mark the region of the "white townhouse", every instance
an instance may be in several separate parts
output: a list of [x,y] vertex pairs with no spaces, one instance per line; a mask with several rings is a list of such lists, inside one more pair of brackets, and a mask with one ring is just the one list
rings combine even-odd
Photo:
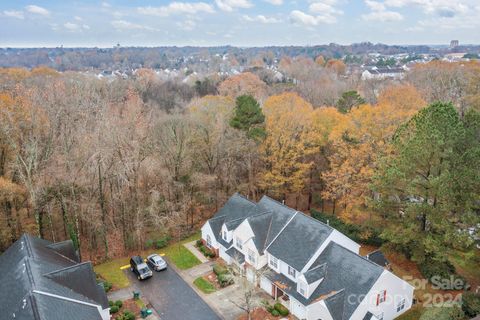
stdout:
[[227,202],[202,228],[202,241],[216,252],[228,264],[235,263],[244,268],[248,279],[255,283],[288,308],[290,312],[300,319],[315,320],[389,320],[395,318],[409,309],[412,305],[414,287],[396,276],[385,268],[359,255],[360,245],[350,239],[335,229],[321,222],[265,196],[257,204],[238,194],[234,194]]

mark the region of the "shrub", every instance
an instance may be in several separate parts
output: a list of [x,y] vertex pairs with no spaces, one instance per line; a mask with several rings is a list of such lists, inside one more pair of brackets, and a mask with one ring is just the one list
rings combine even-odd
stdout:
[[289,314],[289,310],[284,306],[280,303],[275,303],[274,308],[281,316],[287,316]]
[[104,281],[103,284],[105,292],[109,292],[112,288],[112,283],[108,282],[109,281]]
[[266,310],[271,314],[274,309],[274,307],[266,300],[262,300],[261,303]]
[[114,305],[110,307],[110,314],[114,314],[118,312],[120,308],[118,306]]
[[152,248],[154,243],[154,240],[150,239],[148,239],[145,244],[145,248],[148,249]]
[[450,305],[452,306],[434,307],[426,308],[425,312],[424,312],[420,318],[420,320],[461,320],[465,319],[465,315],[461,309],[456,305]]
[[276,316],[274,317],[280,316],[279,310],[278,312],[276,309],[272,309],[270,312],[272,316]]
[[123,302],[120,300],[116,300],[118,301],[115,301],[114,305],[118,307],[119,308],[121,308],[123,306]]
[[[454,266],[447,260],[436,260],[431,257],[427,257],[423,262],[419,264],[419,268],[422,274],[428,281],[432,281],[432,277],[440,278],[437,280],[446,279],[450,280],[452,276],[454,283],[458,282],[463,284],[463,289],[467,289],[469,286],[466,280],[461,276],[457,274]],[[460,288],[454,288],[457,289],[462,289]]]
[[221,287],[225,287],[234,283],[233,277],[229,274],[221,274],[217,276],[218,281]]
[[201,239],[200,239],[196,241],[196,246],[198,247],[203,246],[203,243]]
[[155,241],[155,245],[156,249],[160,249],[165,247],[167,246],[169,241],[170,241],[170,237],[169,236],[165,236],[165,237],[159,239]]
[[216,254],[214,251],[210,251],[208,255],[209,258],[215,258]]
[[114,302],[111,300],[108,301],[109,307],[110,307],[114,305]]
[[213,272],[218,276],[219,276],[223,274],[227,274],[228,273],[228,269],[223,265],[219,264],[215,264],[213,267]]
[[463,294],[462,299],[462,309],[468,317],[475,317],[475,316],[480,314],[480,295],[470,292],[468,292]]
[[127,310],[123,312],[123,314],[117,317],[116,320],[135,320],[135,315],[131,312]]

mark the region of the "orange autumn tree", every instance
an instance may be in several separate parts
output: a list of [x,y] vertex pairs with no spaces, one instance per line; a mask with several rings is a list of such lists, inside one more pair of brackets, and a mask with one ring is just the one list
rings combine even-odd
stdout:
[[354,219],[366,204],[366,200],[372,196],[369,187],[373,174],[376,169],[378,158],[390,152],[390,141],[398,126],[406,121],[425,105],[419,94],[414,87],[407,85],[388,87],[379,97],[377,106],[363,105],[353,108],[338,124],[332,131],[329,138],[333,151],[329,158],[331,169],[321,175],[325,183],[325,188],[322,194],[324,198],[336,201],[344,207],[346,219]]
[[261,80],[258,76],[250,72],[247,72],[232,76],[228,78],[221,83],[218,88],[220,95],[227,96],[235,98],[241,95],[250,95],[256,98],[257,101],[262,101],[266,97],[267,93],[267,87],[266,83]]
[[326,61],[326,68],[331,70],[335,72],[336,74],[341,75],[345,74],[346,70],[346,66],[344,62],[341,60],[333,59]]
[[312,123],[313,107],[295,93],[284,93],[279,95],[269,97],[264,104],[263,111],[265,115],[266,137],[260,147],[260,152],[265,166],[260,179],[260,187],[276,196],[284,197],[289,193],[298,193],[304,190],[306,185],[306,177],[313,163],[307,157],[318,150],[315,137],[315,133],[312,129]]

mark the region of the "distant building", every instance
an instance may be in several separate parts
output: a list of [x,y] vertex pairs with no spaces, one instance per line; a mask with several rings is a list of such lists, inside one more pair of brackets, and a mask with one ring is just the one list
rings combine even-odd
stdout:
[[362,74],[362,80],[372,80],[370,79],[380,80],[389,78],[392,79],[401,79],[404,77],[405,73],[405,69],[400,67],[368,67]]
[[0,257],[0,279],[2,284],[0,290],[1,319],[28,320],[32,319],[45,320],[110,320],[108,300],[102,285],[96,283],[96,278],[91,262],[80,262],[79,258],[71,240],[55,243],[25,234],[9,247]]
[[457,40],[451,40],[450,44],[450,48],[453,48],[451,49],[458,47],[459,45],[459,41]]

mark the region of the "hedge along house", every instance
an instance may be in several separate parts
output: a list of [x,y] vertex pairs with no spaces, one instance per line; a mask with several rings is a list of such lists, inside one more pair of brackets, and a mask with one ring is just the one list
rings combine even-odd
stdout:
[[0,311],[0,319],[39,320],[105,320],[110,319],[108,301],[103,286],[97,283],[91,262],[81,263],[71,240],[55,243],[25,234],[5,251],[0,257]]
[[300,319],[315,320],[320,319],[324,320],[369,319],[384,320],[393,319],[411,308],[414,288],[409,284],[381,266],[359,255],[360,245],[333,228],[321,222],[265,196],[257,204],[235,193],[227,202],[202,228],[202,241],[213,250],[228,264],[234,263],[243,268],[248,279],[256,284],[289,309],[291,313]]

